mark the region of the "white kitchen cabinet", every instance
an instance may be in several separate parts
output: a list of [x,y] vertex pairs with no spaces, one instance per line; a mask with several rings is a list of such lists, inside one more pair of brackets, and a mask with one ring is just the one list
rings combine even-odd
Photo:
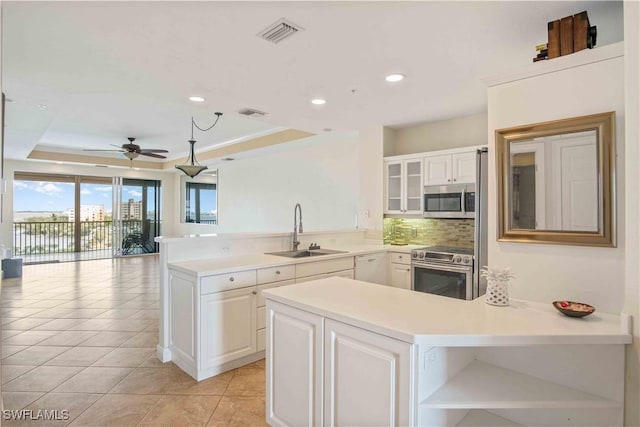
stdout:
[[477,154],[475,150],[471,152],[452,154],[452,178],[454,183],[474,183],[476,180],[476,166]]
[[410,265],[392,263],[391,265],[390,272],[391,286],[404,289],[411,289],[411,269]]
[[323,333],[323,317],[276,303],[270,302],[267,307],[268,313],[268,334],[266,371],[267,377],[267,421],[270,425],[289,426],[323,426],[322,417]]
[[256,313],[257,291],[255,287],[249,287],[204,295],[201,299],[201,334],[200,338],[201,346],[201,356],[199,370],[206,370],[233,360],[257,353],[257,339],[256,335],[257,327]]
[[[629,317],[601,313],[598,321],[585,328],[583,322],[561,316],[547,304],[521,301],[518,310],[494,312],[482,300],[468,301],[424,295],[334,278],[312,285],[297,285],[266,293],[267,307],[276,315],[297,310],[306,313],[316,322],[322,317],[324,344],[322,364],[318,362],[317,327],[312,333],[299,316],[296,323],[302,331],[294,344],[284,336],[288,331],[269,320],[268,337],[287,344],[267,353],[267,365],[279,366],[278,357],[300,370],[294,379],[271,374],[267,396],[278,389],[278,380],[288,392],[310,396],[309,380],[317,381],[316,370],[323,370],[322,425],[495,426],[623,426],[625,345],[632,342]],[[298,418],[295,423],[271,422],[272,425],[312,425],[308,418]],[[314,399],[299,403],[300,407],[317,409],[319,404],[315,394]],[[465,316],[447,316],[461,310],[465,311]],[[311,362],[315,362],[316,372],[309,371]]]
[[475,182],[476,176],[476,151],[449,154],[429,155],[424,158],[424,185],[443,185],[457,183],[471,183]]
[[411,256],[409,253],[405,253],[391,252],[389,259],[389,285],[394,287],[411,290],[411,268],[410,264]]
[[411,417],[410,408],[411,361],[411,345],[407,343],[329,319],[325,319],[324,384],[324,425],[342,425],[409,425]]
[[349,425],[380,425],[381,419],[385,425],[409,425],[413,417],[411,413],[410,384],[412,376],[412,345],[398,340],[374,333],[275,302],[269,301],[267,307],[268,313],[267,356],[267,422],[272,425],[292,426]]
[[364,255],[360,255],[355,258],[355,279],[372,283],[382,284],[387,285],[387,260],[386,252],[380,252]]
[[422,158],[391,161],[385,161],[385,200],[385,213],[398,214],[422,214],[423,209]]
[[451,183],[451,178],[452,160],[451,155],[447,154],[448,155],[439,155],[429,156],[424,158],[424,170],[425,168],[424,176],[425,178],[424,185],[441,185]]
[[[318,278],[322,278],[337,275],[344,277],[350,273],[352,279],[353,278],[354,258],[352,255],[347,257],[337,258],[333,259],[302,263],[295,266],[296,272],[296,283],[303,281],[314,280]],[[317,276],[319,277],[310,278],[313,276]]]

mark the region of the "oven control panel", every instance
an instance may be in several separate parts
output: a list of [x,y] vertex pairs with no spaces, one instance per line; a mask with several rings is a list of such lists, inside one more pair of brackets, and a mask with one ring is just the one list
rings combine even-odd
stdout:
[[433,262],[449,264],[472,266],[473,264],[473,256],[468,254],[461,254],[442,252],[437,252],[424,249],[414,249],[411,254],[413,262]]

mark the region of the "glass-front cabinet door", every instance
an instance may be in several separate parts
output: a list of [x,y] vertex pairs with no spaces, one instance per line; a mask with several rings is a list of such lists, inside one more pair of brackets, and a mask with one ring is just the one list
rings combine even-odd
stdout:
[[385,213],[392,214],[410,214],[421,215],[423,210],[423,193],[422,174],[423,172],[422,159],[390,161],[385,162],[386,191],[385,202]]
[[397,213],[395,214],[403,213],[403,161],[398,161],[396,162],[389,162],[385,163],[386,168],[385,172],[386,176],[386,192],[385,213]]
[[416,214],[420,215],[424,212],[422,207],[423,199],[422,172],[423,165],[421,159],[417,159],[415,160],[407,160],[404,165],[405,177],[405,200],[404,213],[409,214]]

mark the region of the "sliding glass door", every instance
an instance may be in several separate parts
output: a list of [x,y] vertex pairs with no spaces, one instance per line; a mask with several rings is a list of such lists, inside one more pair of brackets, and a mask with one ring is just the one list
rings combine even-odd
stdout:
[[161,182],[154,180],[134,179],[119,177],[114,177],[113,182],[113,240],[114,256],[120,256],[135,255],[158,252],[160,246],[153,240],[160,235],[161,219],[160,215],[161,189]]
[[29,257],[27,261],[53,262],[85,259],[108,258],[112,256],[111,228],[112,194],[111,178],[88,176],[44,174],[17,172],[14,175],[14,201],[13,248],[16,255]]

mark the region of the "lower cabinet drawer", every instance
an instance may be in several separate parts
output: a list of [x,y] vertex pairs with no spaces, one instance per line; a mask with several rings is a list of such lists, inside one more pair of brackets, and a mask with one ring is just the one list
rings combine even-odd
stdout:
[[321,279],[329,277],[329,275],[327,274],[318,274],[320,275],[315,275],[304,277],[298,278],[296,279],[296,283],[301,283],[310,281],[315,280]]
[[411,262],[411,254],[407,253],[405,253],[391,252],[390,257],[390,258],[391,263],[406,264],[410,264]]
[[328,260],[296,264],[296,278],[300,278],[310,276],[336,272],[354,268],[354,256]]
[[246,270],[248,271],[243,271],[225,274],[203,277],[201,279],[201,295],[217,292],[256,285],[256,270]]
[[295,278],[295,265],[286,265],[282,266],[274,267],[258,269],[257,272],[257,283],[262,284],[293,279]]
[[259,307],[257,310],[257,328],[258,330],[263,329],[266,327],[266,307],[262,306],[264,307]]
[[296,279],[296,283],[301,283],[331,277],[342,277],[352,279],[355,277],[353,268],[349,269],[330,273],[315,275],[311,276],[303,277]]
[[266,329],[259,329],[257,332],[257,351],[262,351],[266,349]]

